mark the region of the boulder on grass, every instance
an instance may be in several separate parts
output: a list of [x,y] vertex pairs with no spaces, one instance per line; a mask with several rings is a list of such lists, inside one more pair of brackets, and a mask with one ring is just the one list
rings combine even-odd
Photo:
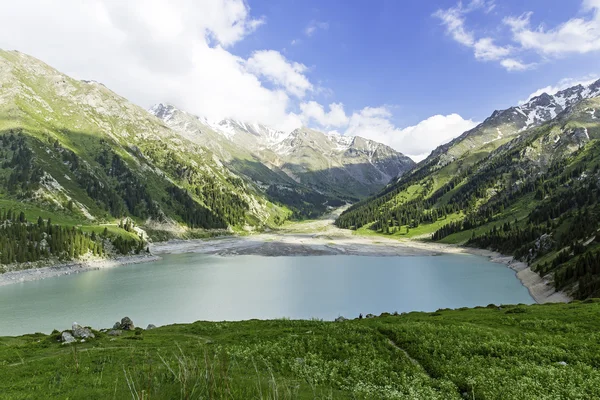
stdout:
[[146,329],[147,330],[155,329],[156,327],[155,325],[151,324],[149,324]]
[[67,344],[75,342],[76,340],[73,336],[69,331],[66,331],[62,332],[60,340],[64,343],[62,344]]
[[135,328],[133,321],[128,317],[123,317],[120,323],[120,329],[125,330],[134,330]]
[[95,336],[91,331],[89,328],[82,327],[82,326],[75,322],[72,325],[72,335],[76,338],[80,338],[84,339],[89,338],[94,338]]

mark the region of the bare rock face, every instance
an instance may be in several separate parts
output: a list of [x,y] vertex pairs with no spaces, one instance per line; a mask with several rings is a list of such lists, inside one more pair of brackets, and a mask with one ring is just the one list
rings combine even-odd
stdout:
[[120,323],[120,329],[125,330],[134,330],[135,328],[133,321],[128,317],[123,317]]
[[76,340],[73,336],[69,331],[64,331],[66,332],[62,332],[60,340],[64,343],[62,344],[69,344],[75,342]]
[[146,329],[147,330],[155,329],[156,327],[155,325],[151,324],[149,324]]
[[117,330],[113,329],[114,330],[110,330],[107,334],[107,335],[112,336],[121,336],[122,332],[121,330]]

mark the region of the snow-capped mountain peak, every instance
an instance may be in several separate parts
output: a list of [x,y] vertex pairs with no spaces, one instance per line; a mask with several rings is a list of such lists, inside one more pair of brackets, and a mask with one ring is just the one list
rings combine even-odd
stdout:
[[241,173],[260,171],[258,163],[262,163],[263,167],[287,176],[299,184],[308,186],[322,193],[330,191],[337,196],[341,194],[354,198],[365,196],[379,190],[392,179],[412,168],[414,162],[407,157],[385,145],[359,137],[344,136],[334,132],[325,133],[303,127],[290,132],[283,132],[256,122],[245,122],[230,118],[215,122],[203,117],[197,117],[168,105],[158,104],[150,109],[151,113],[162,119],[165,123],[185,137],[215,152],[222,159],[241,169]]
[[552,119],[565,110],[575,104],[585,99],[595,97],[600,95],[600,79],[593,83],[585,86],[580,84],[560,91],[554,94],[543,93],[531,99],[526,103],[515,108],[516,111],[521,113],[527,118],[522,130],[539,125]]

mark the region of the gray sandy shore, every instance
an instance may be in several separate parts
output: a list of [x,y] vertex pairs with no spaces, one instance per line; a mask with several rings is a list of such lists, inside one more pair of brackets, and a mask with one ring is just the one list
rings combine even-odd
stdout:
[[153,255],[136,255],[134,256],[127,256],[110,259],[106,259],[89,261],[78,261],[66,263],[61,263],[45,267],[16,270],[0,274],[0,286],[38,280],[89,271],[115,267],[130,264],[134,264],[154,261],[161,258]]

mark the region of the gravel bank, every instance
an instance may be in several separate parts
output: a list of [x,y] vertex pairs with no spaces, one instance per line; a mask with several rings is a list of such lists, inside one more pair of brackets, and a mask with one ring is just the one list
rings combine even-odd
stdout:
[[158,260],[160,257],[153,255],[136,255],[134,256],[127,256],[110,259],[78,262],[61,263],[45,267],[11,271],[0,274],[0,286],[11,284],[37,280],[67,275],[94,270],[109,268],[130,264],[134,264]]

